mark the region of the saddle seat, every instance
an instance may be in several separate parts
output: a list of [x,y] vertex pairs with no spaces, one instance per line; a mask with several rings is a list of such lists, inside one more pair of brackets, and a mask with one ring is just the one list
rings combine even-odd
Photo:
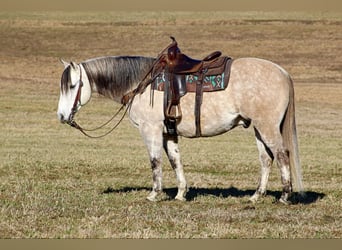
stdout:
[[176,74],[189,74],[199,72],[203,67],[204,62],[209,62],[213,61],[221,55],[221,51],[215,51],[206,57],[202,60],[193,59],[182,53],[178,53],[177,56],[176,60],[169,62],[169,66],[170,70],[171,71]]
[[179,74],[189,74],[193,73],[200,72],[203,67],[204,62],[209,62],[209,63],[220,57],[222,53],[218,51],[213,52],[201,60],[194,59],[180,52],[176,41],[172,36],[171,38],[173,41],[171,45],[169,47],[167,53],[166,64],[168,65],[168,69],[170,73]]

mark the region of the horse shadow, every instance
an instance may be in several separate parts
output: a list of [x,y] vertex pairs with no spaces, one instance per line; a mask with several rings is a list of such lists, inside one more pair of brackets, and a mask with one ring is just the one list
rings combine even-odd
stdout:
[[[225,198],[231,197],[235,197],[240,198],[253,195],[255,191],[250,189],[244,190],[232,186],[228,188],[217,188],[219,187],[211,188],[200,188],[190,187],[185,197],[187,201],[194,201],[197,197],[206,196],[213,196]],[[325,197],[326,194],[312,191],[306,191],[304,195],[300,195],[299,193],[295,192],[292,194],[290,200],[292,204],[302,204],[306,205],[314,203],[319,200]],[[127,193],[135,191],[150,191],[152,188],[144,187],[125,187],[118,189],[114,189],[109,187],[103,191],[102,194],[121,193]],[[177,193],[177,188],[164,188],[163,191],[166,195],[168,197],[167,200],[173,200]],[[278,191],[267,190],[266,195],[269,196],[274,196],[275,200],[279,200],[282,193]]]

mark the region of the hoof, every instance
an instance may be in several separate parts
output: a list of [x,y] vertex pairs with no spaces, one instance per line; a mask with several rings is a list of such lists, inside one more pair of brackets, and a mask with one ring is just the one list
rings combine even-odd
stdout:
[[285,205],[289,205],[292,203],[286,199],[285,200],[282,196],[279,200],[279,202]]
[[259,194],[254,194],[250,199],[249,197],[249,202],[253,204],[257,203],[257,202],[259,198]]
[[248,200],[248,203],[255,204],[257,203],[257,199],[251,198]]
[[252,204],[258,203],[256,202],[258,201],[260,197],[265,197],[266,195],[266,191],[259,191],[258,188],[249,200]]
[[157,199],[153,197],[147,197],[147,201],[148,200],[152,202],[157,202]]
[[187,201],[186,200],[183,196],[178,196],[178,194],[175,198],[175,200],[183,201]]
[[154,202],[156,202],[157,201],[156,196],[157,198],[157,192],[152,191],[147,197],[147,200]]

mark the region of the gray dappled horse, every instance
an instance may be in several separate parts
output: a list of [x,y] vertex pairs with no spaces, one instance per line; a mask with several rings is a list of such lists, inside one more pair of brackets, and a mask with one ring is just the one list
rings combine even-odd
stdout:
[[[219,135],[241,125],[247,128],[251,123],[254,129],[261,165],[261,176],[256,191],[250,200],[255,203],[259,197],[265,194],[271,166],[275,159],[280,170],[283,189],[280,201],[286,204],[292,191],[292,181],[299,192],[303,191],[301,172],[296,131],[294,93],[293,83],[288,73],[278,65],[266,60],[255,58],[239,58],[232,61],[229,84],[225,90],[203,94],[201,110],[201,136],[208,137]],[[79,64],[63,62],[65,68],[61,78],[60,95],[57,114],[60,122],[71,124],[77,111],[89,101],[93,91],[119,102],[124,95],[135,89],[154,62],[155,58],[122,56],[124,57],[104,57],[87,60]],[[152,201],[156,201],[157,196],[162,190],[162,153],[164,149],[176,174],[178,183],[178,192],[175,199],[185,200],[187,185],[184,175],[178,145],[178,136],[174,135],[169,135],[165,133],[163,106],[163,92],[154,90],[152,106],[151,101],[151,86],[147,86],[144,92],[135,96],[129,104],[128,114],[131,122],[139,131],[147,147],[152,168],[153,182],[152,192],[146,197]],[[195,93],[188,93],[179,100],[182,108],[182,118],[177,126],[177,134],[185,137],[192,138],[196,136],[196,130],[194,112]]]

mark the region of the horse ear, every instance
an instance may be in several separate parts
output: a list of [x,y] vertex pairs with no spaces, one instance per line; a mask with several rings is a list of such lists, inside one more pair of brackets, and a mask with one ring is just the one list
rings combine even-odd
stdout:
[[77,69],[77,64],[74,62],[70,62],[71,67],[75,70]]
[[68,63],[61,58],[60,57],[60,61],[64,66],[65,69],[67,67],[71,64],[69,63]]

